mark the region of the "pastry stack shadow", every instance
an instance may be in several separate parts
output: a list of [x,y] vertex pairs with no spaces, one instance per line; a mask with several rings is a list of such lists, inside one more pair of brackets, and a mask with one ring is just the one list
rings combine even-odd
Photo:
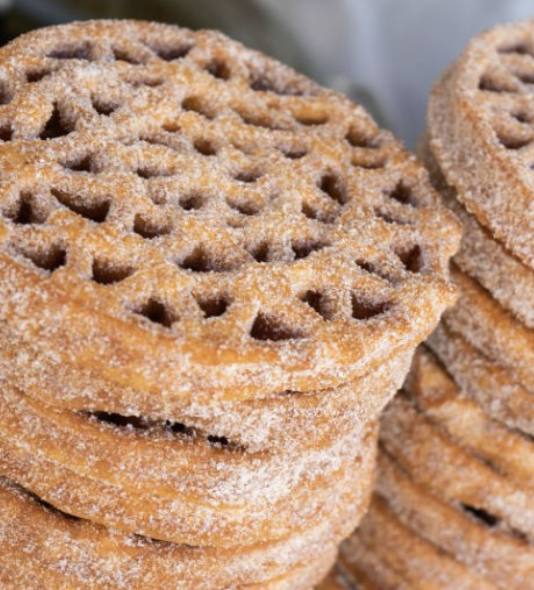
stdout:
[[440,204],[423,168],[358,106],[269,59],[218,34],[147,23],[109,21],[80,23],[30,33],[0,50],[0,416],[0,578],[1,587],[220,588],[232,587],[307,588],[319,581],[334,563],[338,544],[356,526],[368,504],[375,470],[376,426],[380,412],[403,381],[416,346],[427,336],[455,295],[448,279],[448,261],[459,242],[459,224]]
[[427,135],[420,141],[420,155],[429,170],[434,185],[464,225],[464,237],[458,254],[454,257],[452,275],[461,292],[457,305],[446,312],[440,325],[424,347],[416,353],[415,362],[401,394],[388,406],[381,422],[378,484],[372,506],[358,533],[343,545],[341,566],[348,578],[357,579],[362,588],[534,588],[534,256],[532,195],[534,143],[532,87],[534,72],[534,21],[496,28],[475,38],[458,61],[437,83],[430,97]]

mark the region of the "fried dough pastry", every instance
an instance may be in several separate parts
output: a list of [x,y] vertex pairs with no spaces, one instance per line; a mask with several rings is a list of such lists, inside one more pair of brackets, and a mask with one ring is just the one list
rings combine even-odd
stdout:
[[472,40],[454,65],[449,68],[433,88],[428,105],[428,130],[431,150],[447,180],[458,192],[458,197],[470,213],[519,259],[530,268],[534,268],[534,248],[531,237],[534,221],[532,202],[533,186],[531,164],[534,146],[532,128],[530,124],[532,115],[531,84],[534,73],[534,54],[533,35],[534,19],[521,23],[497,27],[479,35]]
[[337,545],[359,522],[371,495],[376,453],[376,426],[380,413],[402,383],[414,351],[456,297],[447,266],[460,241],[460,223],[440,202],[424,168],[387,131],[380,130],[360,106],[218,33],[135,21],[87,21],[31,32],[0,49],[0,555],[0,583],[34,589],[46,582],[60,587],[309,588],[325,576],[335,559]]
[[326,574],[334,559],[339,540],[347,535],[366,509],[372,488],[374,467],[373,441],[364,457],[364,463],[357,471],[357,478],[338,501],[331,505],[331,518],[284,540],[237,549],[198,548],[164,542],[103,527],[62,513],[5,478],[0,478],[0,549],[2,556],[0,579],[13,588],[39,588],[45,579],[48,584],[63,588],[125,587],[220,588],[231,586],[238,588],[255,584],[262,588],[307,588]]
[[493,422],[469,396],[463,394],[432,353],[423,347],[417,354],[403,393],[391,402],[383,417],[376,493],[369,512],[356,532],[342,543],[338,563],[349,578],[369,588],[529,588],[534,575],[534,549],[528,503],[532,485],[532,441],[498,422]]
[[534,393],[534,330],[528,329],[505,310],[477,283],[453,267],[453,278],[460,290],[460,296],[456,305],[444,314],[443,321],[448,328],[461,335],[473,346],[494,362],[504,368],[510,376],[528,390]]
[[499,242],[491,232],[480,224],[475,216],[469,213],[461,203],[455,188],[446,181],[428,145],[428,136],[424,134],[418,145],[418,154],[429,170],[431,180],[443,199],[447,207],[453,211],[463,224],[464,230],[460,248],[454,259],[455,264],[465,273],[482,285],[502,306],[513,313],[517,319],[530,328],[534,328],[534,301],[532,297],[534,290],[534,273],[531,268],[516,257]]
[[385,349],[402,351],[423,339],[453,296],[445,279],[447,259],[457,249],[458,223],[439,204],[422,169],[388,132],[380,131],[360,107],[332,92],[323,89],[275,62],[213,32],[192,32],[169,26],[125,21],[79,23],[33,32],[0,49],[0,74],[4,96],[0,112],[3,141],[0,147],[0,233],[2,240],[0,271],[4,275],[0,314],[20,339],[52,356],[54,362],[97,373],[102,379],[167,397],[166,403],[202,394],[244,398],[286,389],[306,390],[349,382],[379,365]]

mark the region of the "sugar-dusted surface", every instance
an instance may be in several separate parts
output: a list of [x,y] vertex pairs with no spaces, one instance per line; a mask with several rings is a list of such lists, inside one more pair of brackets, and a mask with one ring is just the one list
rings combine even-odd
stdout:
[[534,249],[531,238],[534,228],[534,177],[531,165],[534,152],[534,137],[532,101],[532,81],[534,73],[534,20],[497,27],[474,38],[454,65],[449,68],[434,87],[430,97],[428,113],[428,129],[431,149],[449,183],[458,190],[458,197],[483,226],[491,230],[497,239],[529,267],[534,269]]
[[508,312],[481,286],[466,275],[455,269],[453,273],[454,280],[460,289],[460,296],[456,305],[444,315],[444,323],[448,328],[464,337],[469,343],[496,364],[504,368],[511,378],[529,391],[534,393],[534,330],[527,328]]
[[353,580],[371,588],[425,588],[429,585],[441,588],[529,588],[534,574],[534,549],[531,541],[533,529],[523,502],[528,500],[532,484],[532,462],[529,457],[533,447],[531,439],[488,417],[470,396],[462,391],[431,352],[423,347],[418,352],[404,392],[390,403],[382,422],[377,487],[370,511],[355,534],[342,544],[339,561]]
[[[367,504],[372,487],[374,467],[374,454],[369,452],[363,469],[359,469],[352,484],[347,487],[342,498],[331,506],[331,519],[280,542],[261,543],[254,547],[225,549],[196,548],[155,541],[135,535],[128,535],[112,529],[107,529],[83,520],[73,519],[42,505],[6,479],[0,484],[0,514],[0,546],[3,558],[0,574],[10,573],[9,582],[16,587],[34,588],[45,579],[50,583],[66,584],[78,588],[108,587],[125,588],[137,585],[148,587],[190,588],[239,587],[256,583],[269,587],[270,580],[274,580],[272,588],[306,588],[328,570],[334,560],[338,541],[348,533],[360,517]],[[298,585],[284,584],[284,576],[290,577],[293,569],[307,567],[315,570],[307,579],[304,575]]]
[[306,390],[346,382],[377,366],[387,351],[406,349],[425,336],[453,295],[446,282],[446,262],[457,246],[459,228],[448,212],[440,208],[424,171],[389,134],[377,128],[362,109],[339,95],[323,90],[294,72],[215,33],[195,33],[169,26],[128,22],[86,22],[29,33],[0,51],[0,74],[7,104],[0,106],[0,127],[6,130],[0,147],[1,271],[2,277],[0,315],[28,344],[38,342],[58,360],[100,373],[109,380],[171,398],[221,394],[246,396],[286,389]]
[[510,378],[503,368],[486,357],[459,334],[452,331],[442,323],[431,336],[427,342],[428,345],[446,367],[448,372],[454,379],[461,389],[464,396],[474,400],[491,417],[505,424],[511,429],[520,431],[530,436],[534,435],[534,395],[520,384]]
[[431,180],[443,199],[445,205],[454,212],[463,224],[464,230],[459,251],[454,258],[455,264],[465,273],[480,283],[504,307],[511,312],[523,323],[530,328],[534,328],[534,272],[529,266],[524,264],[500,243],[491,232],[479,223],[474,215],[470,214],[460,201],[465,202],[464,198],[459,199],[456,189],[447,183],[428,145],[428,136],[422,136],[417,152],[429,170]]

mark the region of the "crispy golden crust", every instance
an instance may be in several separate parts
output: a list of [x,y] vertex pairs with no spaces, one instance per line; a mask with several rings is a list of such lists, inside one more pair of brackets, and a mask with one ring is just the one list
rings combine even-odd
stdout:
[[529,329],[515,319],[513,315],[502,308],[494,298],[477,283],[453,267],[453,277],[460,290],[460,296],[457,304],[444,315],[443,321],[450,330],[459,334],[474,347],[493,362],[505,369],[512,379],[520,384],[529,391],[534,392],[534,330]]
[[373,480],[374,460],[371,452],[366,466],[346,489],[342,498],[331,507],[331,519],[282,541],[258,544],[252,547],[224,549],[196,548],[157,541],[137,535],[130,535],[65,515],[51,508],[5,478],[0,478],[0,546],[2,557],[0,564],[0,579],[7,579],[6,588],[42,588],[43,583],[59,588],[130,587],[206,588],[237,587],[256,584],[263,588],[306,588],[325,575],[334,560],[339,539],[347,535],[367,506]]
[[459,59],[440,79],[431,93],[428,110],[428,130],[431,148],[448,182],[458,190],[458,197],[483,226],[491,230],[495,237],[528,266],[534,268],[534,249],[531,238],[534,216],[532,201],[534,187],[531,167],[533,148],[531,90],[531,81],[534,70],[533,20],[518,24],[501,26],[483,33],[472,40]]
[[[23,340],[59,362],[97,373],[104,379],[173,400],[206,394],[247,397],[287,389],[307,390],[348,381],[379,365],[384,350],[402,350],[425,337],[453,295],[446,281],[446,261],[458,246],[458,224],[438,204],[422,168],[385,132],[380,131],[361,109],[337,94],[323,90],[288,69],[215,33],[186,31],[175,27],[135,22],[86,22],[32,32],[0,50],[0,73],[8,103],[0,107],[0,126],[11,129],[0,146],[1,271],[2,280],[0,315]],[[295,159],[296,149],[307,154]]]
[[[221,407],[208,418],[174,422],[141,415],[62,410],[26,394],[13,384],[21,368],[14,362],[18,352],[3,341],[0,369],[0,424],[1,472],[63,511],[120,529],[174,542],[214,546],[248,545],[264,540],[281,538],[328,517],[331,500],[338,494],[363,447],[370,425],[376,421],[383,406],[400,386],[411,359],[411,354],[385,361],[378,371],[339,391],[323,392],[305,400],[305,394],[288,395],[268,400],[246,400],[239,406],[235,401],[230,416]],[[261,436],[262,446],[248,444],[249,439],[256,441],[246,428],[256,426],[267,430]],[[269,431],[270,421],[277,427]],[[285,424],[288,432],[281,436]]]
[[511,379],[504,369],[489,359],[471,345],[461,335],[450,330],[445,324],[441,323],[426,343],[446,367],[449,374],[453,377],[465,396],[474,400],[491,417],[505,424],[511,429],[515,429],[532,436],[534,432],[534,395],[518,383]]
[[532,441],[488,417],[468,394],[462,392],[429,350],[424,348],[417,353],[405,390],[388,407],[381,426],[381,446],[375,498],[370,511],[355,534],[342,544],[340,562],[353,579],[371,588],[528,588],[534,573],[534,552],[528,504],[532,486]]
[[431,588],[476,590],[493,588],[492,584],[463,565],[402,523],[385,499],[377,494],[374,498],[369,511],[362,521],[357,534],[353,535],[342,544],[340,561],[359,584],[361,578],[365,582],[374,584],[375,588],[392,590],[397,588],[426,590]]
[[523,323],[530,328],[534,328],[534,302],[531,295],[534,290],[534,274],[529,266],[525,265],[499,242],[491,232],[480,224],[475,216],[469,213],[458,199],[458,194],[454,187],[447,183],[428,144],[428,135],[423,135],[418,146],[418,154],[429,170],[431,180],[443,199],[447,207],[451,209],[463,224],[464,230],[460,248],[454,259],[455,264],[465,273],[478,282],[504,307],[515,315]]

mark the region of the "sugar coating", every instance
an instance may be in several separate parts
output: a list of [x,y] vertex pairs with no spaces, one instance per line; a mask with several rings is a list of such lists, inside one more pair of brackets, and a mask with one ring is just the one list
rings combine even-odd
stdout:
[[63,362],[100,373],[110,381],[151,390],[171,398],[221,394],[247,396],[287,389],[306,390],[350,381],[377,366],[385,353],[421,339],[453,296],[446,282],[446,262],[458,245],[457,221],[439,205],[425,172],[388,132],[381,131],[361,108],[341,96],[322,89],[283,66],[216,33],[191,31],[147,23],[90,22],[30,33],[2,49],[0,75],[5,84],[7,105],[0,106],[0,125],[10,129],[0,146],[2,271],[5,281],[0,314],[27,343],[37,342]]
[[448,275],[448,260],[459,245],[459,223],[439,202],[425,171],[388,132],[379,129],[361,107],[217,33],[130,21],[88,21],[29,33],[0,50],[0,471],[0,533],[0,575],[22,587],[38,587],[46,574],[51,583],[76,587],[221,587],[308,588],[325,575],[334,560],[337,544],[356,526],[368,502],[373,480],[378,416],[403,380],[416,345],[428,335],[455,294]]

